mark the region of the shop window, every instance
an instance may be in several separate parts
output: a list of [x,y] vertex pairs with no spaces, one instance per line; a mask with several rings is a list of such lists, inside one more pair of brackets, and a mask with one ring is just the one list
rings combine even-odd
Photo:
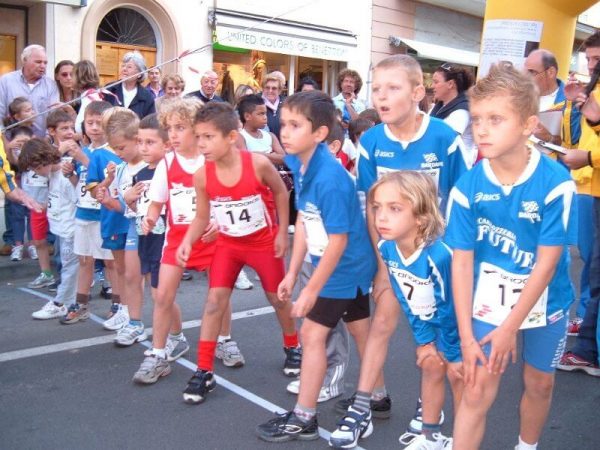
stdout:
[[323,82],[324,82],[323,69],[323,60],[319,59],[312,58],[298,57],[298,73],[295,85],[297,89],[299,85],[300,80],[306,77],[309,77],[315,80],[319,85],[321,89],[325,89]]
[[16,63],[17,59],[16,50],[16,36],[10,35],[0,34],[0,76],[5,74],[16,70]]

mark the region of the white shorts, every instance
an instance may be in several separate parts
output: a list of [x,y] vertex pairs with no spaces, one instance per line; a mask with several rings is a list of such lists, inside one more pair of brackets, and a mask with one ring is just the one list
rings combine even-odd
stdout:
[[76,219],[75,224],[74,247],[74,253],[80,256],[91,256],[96,259],[109,260],[113,260],[112,251],[102,248],[102,241],[99,221],[87,221],[79,219]]

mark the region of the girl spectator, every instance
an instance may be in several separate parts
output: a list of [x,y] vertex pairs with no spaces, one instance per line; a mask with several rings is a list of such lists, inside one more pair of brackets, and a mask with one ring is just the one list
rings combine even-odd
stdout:
[[75,92],[75,87],[73,77],[73,73],[74,63],[69,60],[61,60],[56,66],[54,70],[54,78],[57,84],[60,102],[68,102],[72,100],[76,97]]
[[77,91],[81,93],[82,97],[80,106],[75,123],[76,132],[80,134],[82,133],[82,124],[84,120],[84,115],[86,107],[93,101],[99,101],[103,100],[102,94],[96,91],[99,89],[100,82],[99,75],[95,66],[90,60],[82,60],[74,65],[73,70],[73,76],[74,86]]

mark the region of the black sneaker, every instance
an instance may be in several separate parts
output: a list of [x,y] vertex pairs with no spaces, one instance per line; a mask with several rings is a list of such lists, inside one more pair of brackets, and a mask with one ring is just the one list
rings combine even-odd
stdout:
[[112,297],[112,288],[113,287],[109,286],[108,287],[102,286],[100,292],[100,296],[105,299],[110,300]]
[[188,281],[193,279],[193,275],[187,270],[186,270],[182,273],[181,280],[184,281]]
[[288,413],[279,414],[274,418],[263,424],[257,426],[256,433],[260,439],[270,442],[285,442],[293,440],[315,440],[319,438],[318,425],[316,415],[307,423],[302,421],[295,415],[293,411],[286,412]]
[[[370,399],[370,406],[373,418],[382,419],[388,419],[391,415],[391,399],[389,395],[385,395],[387,396],[378,401]],[[345,414],[350,406],[354,403],[355,398],[356,394],[353,394],[351,397],[344,399],[338,401],[335,405],[335,411],[341,414]]]
[[291,377],[295,377],[299,376],[300,372],[302,355],[302,350],[299,346],[297,347],[284,347],[284,351],[286,354],[286,358],[284,363],[284,367],[283,371],[286,376]]
[[57,282],[55,282],[51,284],[47,287],[49,292],[56,293],[58,289],[59,283],[60,285],[60,280]]
[[216,386],[216,381],[213,372],[201,371],[198,369],[188,382],[186,389],[183,392],[183,401],[189,404],[197,404],[201,403],[205,400],[207,393],[213,391]]

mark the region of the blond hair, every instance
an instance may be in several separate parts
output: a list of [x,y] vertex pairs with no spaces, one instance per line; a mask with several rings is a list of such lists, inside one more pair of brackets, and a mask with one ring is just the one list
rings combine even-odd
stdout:
[[165,75],[164,75],[161,81],[161,86],[163,90],[166,90],[168,82],[171,81],[181,89],[182,92],[185,88],[185,82],[183,78],[178,74],[167,74]]
[[374,72],[379,69],[400,69],[405,72],[409,81],[413,87],[418,86],[423,84],[423,75],[421,67],[417,61],[412,57],[408,55],[395,55],[387,57],[378,63],[373,70]]
[[176,115],[184,122],[188,123],[190,127],[193,127],[196,114],[199,109],[203,107],[202,101],[195,97],[186,97],[184,98],[178,98],[168,99],[161,103],[160,110],[158,116],[160,125],[164,128],[167,128],[167,121],[171,116]]
[[491,66],[488,74],[477,82],[468,92],[468,97],[470,102],[476,102],[495,97],[509,97],[510,103],[512,107],[520,116],[524,120],[531,116],[537,115],[539,108],[539,90],[532,76],[518,70],[510,62],[502,61]]
[[422,244],[429,245],[444,233],[445,223],[438,206],[437,189],[433,180],[429,175],[414,171],[398,171],[385,174],[371,188],[369,192],[369,202],[372,203],[376,192],[378,188],[385,184],[391,184],[396,187],[400,196],[410,202],[413,214],[420,222],[415,243],[418,246]]
[[137,135],[140,120],[136,113],[124,107],[114,107],[106,110],[102,115],[102,127],[109,141],[114,136],[122,136],[126,139],[135,139]]

